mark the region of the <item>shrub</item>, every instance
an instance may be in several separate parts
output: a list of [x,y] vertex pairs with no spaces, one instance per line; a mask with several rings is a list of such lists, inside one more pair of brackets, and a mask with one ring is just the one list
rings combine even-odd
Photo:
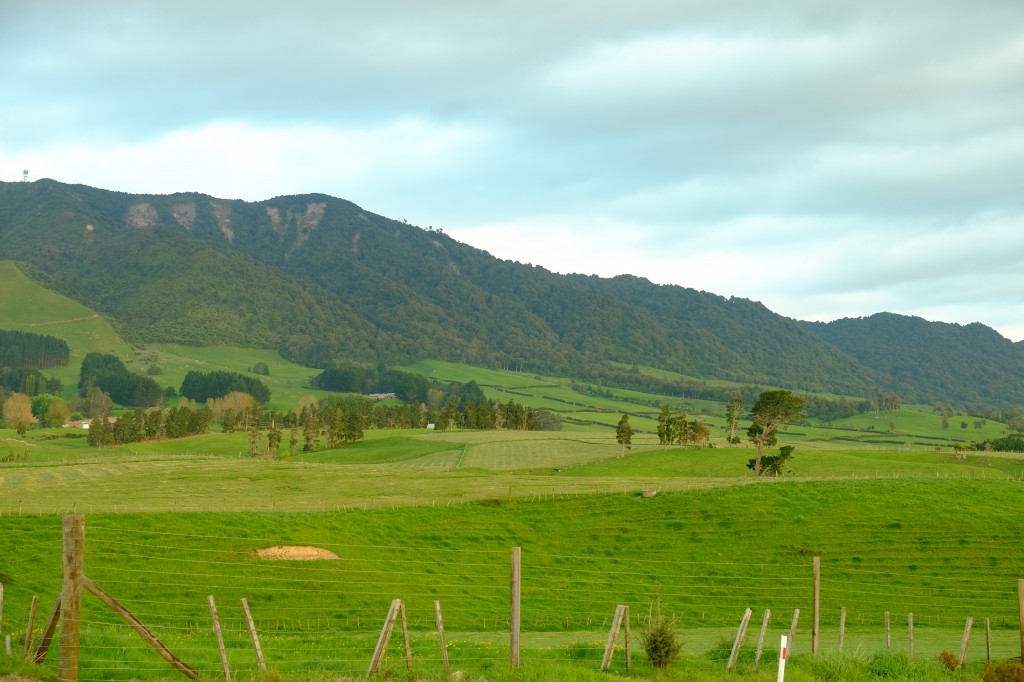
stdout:
[[948,651],[944,650],[938,654],[938,661],[946,668],[950,670],[956,670],[959,664],[959,660],[956,655]]
[[665,668],[679,658],[682,647],[678,640],[677,635],[675,618],[668,619],[661,613],[660,598],[656,598],[650,607],[648,617],[641,633],[641,640],[644,649],[652,666],[656,668]]
[[993,668],[987,666],[982,676],[983,682],[1024,682],[1024,664],[1012,663],[1002,663]]

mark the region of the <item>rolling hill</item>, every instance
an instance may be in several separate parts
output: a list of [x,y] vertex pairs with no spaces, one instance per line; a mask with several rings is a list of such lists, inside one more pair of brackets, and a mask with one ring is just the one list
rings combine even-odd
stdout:
[[[0,183],[0,259],[28,261],[40,282],[108,316],[124,337],[132,341],[200,345],[223,344],[277,349],[286,358],[315,367],[340,359],[398,364],[429,358],[599,380],[612,374],[611,362],[665,368],[687,375],[859,396],[890,390],[923,402],[976,403],[1006,407],[1024,403],[1024,390],[1011,382],[993,391],[983,387],[1003,366],[966,346],[934,347],[936,368],[958,357],[971,368],[945,383],[899,365],[904,357],[870,352],[870,332],[840,343],[821,328],[779,316],[757,302],[671,286],[659,286],[637,277],[603,278],[556,274],[541,268],[500,259],[437,232],[375,215],[350,202],[320,194],[279,197],[259,202],[224,200],[200,194],[135,195],[40,179],[32,183]],[[1003,353],[1019,364],[1024,350],[1012,343]],[[920,340],[928,347],[928,334],[943,331],[929,327]]]

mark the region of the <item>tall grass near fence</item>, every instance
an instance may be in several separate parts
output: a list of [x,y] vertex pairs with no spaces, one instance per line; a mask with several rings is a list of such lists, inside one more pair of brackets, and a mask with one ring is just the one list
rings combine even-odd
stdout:
[[[455,666],[484,674],[507,667],[509,548],[522,546],[524,663],[542,665],[557,661],[596,667],[616,604],[630,604],[636,619],[656,594],[664,612],[679,619],[691,665],[712,671],[725,665],[718,642],[731,637],[744,608],[773,610],[773,635],[788,631],[793,608],[803,613],[794,651],[809,648],[812,557],[821,556],[823,648],[834,647],[840,607],[848,610],[846,647],[851,651],[881,651],[883,615],[914,613],[917,656],[930,660],[941,649],[958,650],[964,618],[990,619],[994,630],[994,654],[1001,660],[1018,653],[1016,582],[1024,565],[1022,489],[1020,482],[915,479],[767,484],[644,497],[619,493],[540,502],[499,500],[459,506],[361,510],[316,514],[95,514],[87,518],[85,573],[137,614],[181,657],[211,677],[220,672],[206,598],[215,595],[233,666],[247,675],[255,672],[255,659],[238,601],[247,597],[273,668],[288,675],[311,676],[364,673],[390,600],[401,597],[407,606],[417,666],[438,672],[441,658],[433,640],[433,601],[441,602]],[[0,572],[5,583],[5,631],[18,632],[32,594],[39,594],[45,611],[60,587],[60,517],[5,516],[0,517]],[[164,663],[113,616],[88,598],[83,633],[83,681],[169,677]],[[333,552],[337,559],[310,561],[260,559],[258,550],[279,546],[313,546]]]

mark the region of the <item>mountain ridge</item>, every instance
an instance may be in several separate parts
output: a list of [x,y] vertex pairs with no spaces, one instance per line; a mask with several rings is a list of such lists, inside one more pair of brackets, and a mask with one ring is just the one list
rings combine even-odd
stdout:
[[[320,367],[342,358],[393,364],[429,358],[601,379],[611,361],[667,368],[696,377],[728,379],[803,390],[869,396],[883,390],[936,401],[1009,405],[1024,403],[1024,388],[1004,381],[1002,394],[974,386],[963,371],[954,387],[934,377],[931,386],[881,358],[855,323],[830,328],[782,317],[758,302],[652,282],[630,274],[612,278],[557,274],[540,267],[503,260],[437,231],[376,215],[351,202],[323,194],[287,195],[256,202],[221,199],[194,192],[144,196],[40,179],[32,183],[0,183],[0,257],[26,261],[44,271],[56,289],[110,316],[134,340],[202,344],[221,343],[275,347],[289,359]],[[991,381],[998,371],[961,347],[982,381]],[[1024,351],[1007,340],[1015,364]],[[939,329],[943,343],[964,343]]]

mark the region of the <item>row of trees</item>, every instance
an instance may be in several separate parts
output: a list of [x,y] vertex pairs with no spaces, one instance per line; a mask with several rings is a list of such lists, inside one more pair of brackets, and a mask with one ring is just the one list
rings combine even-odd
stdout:
[[[778,455],[765,457],[763,449],[777,444],[777,431],[786,423],[802,418],[805,399],[786,390],[776,390],[761,392],[750,413],[751,424],[747,431],[748,438],[756,448],[756,456],[750,460],[747,466],[759,477],[764,474],[781,475],[794,450],[794,446],[784,446]],[[701,446],[707,444],[710,439],[710,432],[701,420],[689,421],[686,414],[672,416],[668,405],[663,405],[658,421],[658,442],[665,448],[677,443],[684,448],[689,442]],[[616,427],[616,439],[624,453],[631,445],[633,433],[627,414],[623,414]],[[734,399],[727,405],[727,422],[731,429],[730,442],[738,442],[733,435],[742,409],[742,400]]]
[[0,391],[13,392],[19,392],[31,396],[41,393],[59,393],[62,387],[61,381],[56,378],[48,378],[36,368],[26,367],[11,368],[7,367],[0,367]]
[[147,410],[137,409],[124,413],[113,422],[105,415],[93,420],[88,435],[88,443],[95,447],[169,438],[176,438],[205,433],[210,426],[212,414],[207,407],[197,407],[193,400],[182,399],[177,406],[168,409],[154,408]]
[[0,330],[0,367],[12,368],[29,368],[42,369],[59,365],[67,365],[70,357],[70,349],[64,340],[51,336],[18,331]]
[[265,404],[270,400],[271,392],[264,382],[259,379],[239,373],[226,371],[214,371],[208,372],[188,371],[179,390],[179,395],[200,402],[205,402],[212,398],[221,398],[232,392],[240,392],[250,394],[259,404]]

